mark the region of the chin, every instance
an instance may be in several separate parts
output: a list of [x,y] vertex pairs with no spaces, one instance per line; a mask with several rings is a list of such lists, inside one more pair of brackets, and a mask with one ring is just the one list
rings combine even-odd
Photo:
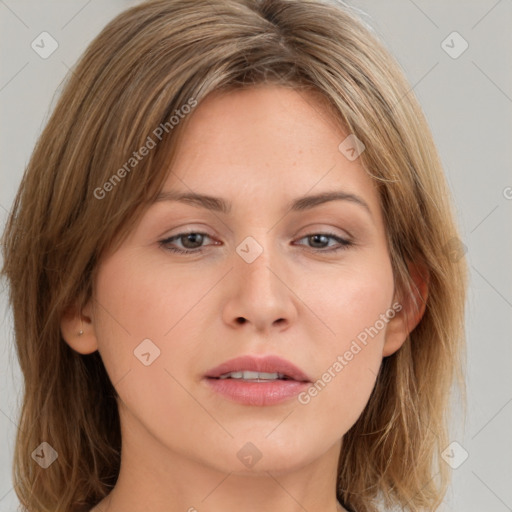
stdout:
[[235,442],[235,457],[223,457],[223,469],[239,475],[251,475],[260,474],[268,476],[267,471],[273,474],[286,473],[297,470],[311,462],[325,451],[325,446],[310,446],[307,439],[293,439],[283,433],[282,437],[271,438],[273,434],[268,438],[261,439],[261,433],[244,439],[254,439],[251,441]]

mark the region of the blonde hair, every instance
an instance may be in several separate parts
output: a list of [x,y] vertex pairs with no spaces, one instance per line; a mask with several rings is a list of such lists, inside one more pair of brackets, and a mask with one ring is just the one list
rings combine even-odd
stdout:
[[[202,101],[211,92],[269,83],[318,92],[347,132],[356,135],[367,147],[360,157],[363,167],[376,182],[385,220],[395,285],[404,298],[415,289],[408,263],[421,264],[428,275],[428,297],[423,318],[398,351],[384,359],[373,391],[362,415],[344,437],[339,460],[337,494],[339,501],[359,512],[376,512],[380,503],[413,511],[432,511],[441,503],[449,482],[449,469],[439,455],[449,442],[449,397],[455,380],[465,401],[464,375],[465,345],[464,318],[467,272],[465,258],[455,250],[459,232],[442,168],[427,122],[399,66],[375,35],[344,5],[310,0],[156,0],[145,2],[121,13],[93,40],[70,75],[25,172],[3,235],[4,275],[9,281],[17,354],[25,383],[14,457],[13,476],[19,501],[31,512],[87,511],[109,493],[119,474],[121,439],[115,391],[97,351],[86,356],[73,351],[64,341],[59,330],[62,316],[73,304],[83,305],[91,296],[96,273],[104,252],[121,242],[161,188],[182,132],[191,116],[185,116],[172,128],[164,123],[184,105]],[[156,148],[124,175],[118,171],[161,125],[167,126]],[[57,460],[44,471],[29,456],[45,440],[59,453]],[[97,192],[109,181],[108,194]]]

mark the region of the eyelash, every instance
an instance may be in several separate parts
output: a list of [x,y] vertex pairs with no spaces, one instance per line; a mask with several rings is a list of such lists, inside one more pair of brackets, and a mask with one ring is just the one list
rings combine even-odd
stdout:
[[[193,249],[181,249],[167,245],[175,240],[176,240],[191,234],[195,234],[211,237],[206,233],[198,231],[191,231],[189,232],[180,233],[169,238],[159,241],[159,245],[163,248],[174,253],[185,254],[201,253],[204,251],[204,247]],[[349,240],[344,239],[332,233],[326,232],[310,233],[299,239],[300,240],[311,237],[312,236],[319,235],[334,239],[341,244],[339,247],[332,249],[325,250],[325,249],[312,249],[316,252],[321,253],[335,253],[342,250],[345,250],[356,244]]]

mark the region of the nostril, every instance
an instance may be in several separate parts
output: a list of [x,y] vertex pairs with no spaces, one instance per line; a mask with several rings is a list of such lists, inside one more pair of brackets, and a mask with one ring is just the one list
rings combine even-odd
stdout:
[[237,320],[238,323],[240,324],[244,324],[246,321],[246,319],[242,317],[238,317]]

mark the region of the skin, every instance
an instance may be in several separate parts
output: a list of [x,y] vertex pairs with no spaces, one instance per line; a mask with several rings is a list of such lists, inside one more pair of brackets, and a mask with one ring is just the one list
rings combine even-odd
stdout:
[[[307,405],[293,398],[283,404],[261,407],[236,404],[210,390],[201,378],[208,370],[230,358],[245,354],[275,354],[289,360],[317,381],[347,351],[358,334],[374,324],[396,301],[393,277],[377,191],[358,160],[350,161],[337,148],[347,135],[334,122],[316,95],[270,85],[210,96],[194,112],[163,190],[203,193],[233,202],[230,215],[188,204],[166,201],[152,204],[121,247],[101,261],[92,299],[81,312],[62,319],[61,330],[71,348],[85,355],[98,349],[118,395],[123,444],[120,475],[115,490],[94,508],[93,512],[187,511],[266,510],[323,512],[341,510],[335,495],[337,462],[344,435],[357,420],[370,397],[382,359],[398,350],[424,311],[413,312],[407,301],[399,311]],[[331,201],[301,212],[286,211],[286,204],[297,197],[340,189],[363,198],[371,212],[353,201]],[[184,248],[202,247],[204,252],[188,255],[175,254],[159,246],[159,241],[189,231],[208,234],[202,240],[175,239],[169,246]],[[146,367],[134,355],[135,348],[147,337],[160,349],[160,356]],[[250,235],[264,250],[251,264],[243,260],[235,249]],[[243,466],[236,453],[248,442],[254,443],[262,457],[251,469]],[[340,245],[334,238],[312,240],[309,236],[328,232],[355,243],[337,252],[325,252]],[[417,280],[417,285],[425,297],[426,284]]]

